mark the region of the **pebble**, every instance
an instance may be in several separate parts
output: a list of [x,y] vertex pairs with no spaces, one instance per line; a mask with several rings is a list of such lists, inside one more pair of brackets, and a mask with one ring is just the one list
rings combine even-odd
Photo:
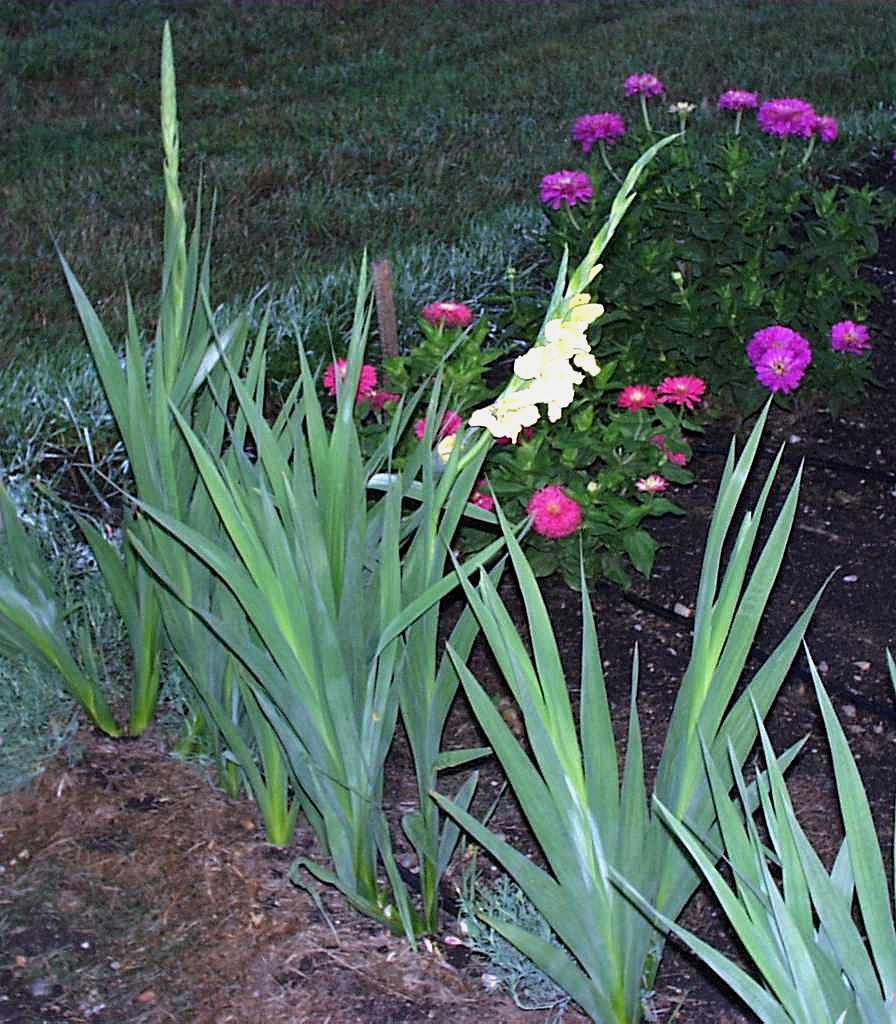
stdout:
[[842,581],[848,583],[854,583],[858,581],[858,576],[854,574],[850,574],[842,577]]

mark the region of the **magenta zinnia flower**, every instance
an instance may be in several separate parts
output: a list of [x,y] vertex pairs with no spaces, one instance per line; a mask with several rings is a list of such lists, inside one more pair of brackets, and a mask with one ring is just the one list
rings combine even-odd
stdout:
[[804,375],[805,367],[800,364],[794,352],[786,348],[771,348],[759,359],[755,365],[756,374],[759,381],[772,392],[781,392],[787,394],[797,388]]
[[619,114],[610,112],[601,113],[584,115],[576,119],[572,132],[572,136],[575,141],[580,143],[585,154],[589,153],[596,142],[603,141],[608,145],[612,145],[627,132],[625,122]]
[[624,388],[620,394],[617,403],[620,407],[634,412],[646,408],[653,408],[657,402],[657,394],[653,388],[645,385],[629,385]]
[[[337,387],[343,384],[347,375],[348,363],[346,359],[339,358],[330,364],[324,374],[323,383],[329,394],[335,396],[337,392]],[[356,403],[371,395],[376,391],[378,380],[376,368],[369,364],[363,364],[360,373],[357,393],[355,397]]]
[[750,91],[736,89],[725,91],[719,96],[718,103],[718,108],[735,111],[741,111],[745,109],[752,109],[758,107],[758,94]]
[[[462,425],[462,419],[456,411],[448,409],[444,414],[442,420],[438,433],[438,440],[457,433],[460,429]],[[425,434],[427,423],[427,418],[422,418],[417,420],[414,426],[415,435],[422,440]]]
[[833,349],[855,355],[861,355],[870,349],[869,331],[866,326],[846,320],[833,325],[831,332],[831,344]]
[[818,116],[815,121],[813,131],[825,143],[829,143],[835,141],[839,135],[839,126],[838,122],[834,117],[828,116]]
[[795,331],[780,325],[773,325],[755,332],[746,348],[747,355],[754,368],[771,352],[780,351],[788,353],[789,361],[798,367],[801,371],[805,371],[812,359],[810,342]]
[[565,202],[569,207],[581,202],[589,202],[593,197],[593,188],[590,178],[584,172],[578,171],[563,170],[541,178],[540,197],[542,202],[555,210],[559,210]]
[[668,377],[661,382],[657,390],[659,403],[680,405],[690,410],[700,402],[705,392],[705,383],[700,377],[686,375],[675,377]]
[[817,117],[812,105],[806,101],[795,98],[771,99],[762,104],[758,111],[757,118],[760,128],[764,133],[784,137],[795,135],[806,139],[812,135]]
[[647,73],[629,75],[624,82],[624,92],[627,97],[639,94],[649,97],[662,95],[665,91],[664,85],[655,75]]
[[474,315],[471,309],[463,303],[447,301],[443,302],[435,302],[425,306],[420,313],[423,318],[435,326],[463,329],[470,325],[474,319]]
[[556,539],[568,536],[575,532],[581,523],[583,516],[581,507],[577,501],[567,495],[563,489],[556,485],[549,485],[535,492],[530,499],[527,510],[532,519],[532,526],[535,531],[543,536]]
[[658,474],[650,474],[648,477],[637,480],[635,485],[638,490],[645,493],[653,494],[665,491],[668,487],[668,481],[662,476]]

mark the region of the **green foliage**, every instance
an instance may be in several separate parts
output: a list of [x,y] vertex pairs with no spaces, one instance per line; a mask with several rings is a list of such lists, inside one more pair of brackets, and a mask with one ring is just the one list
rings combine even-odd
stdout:
[[505,873],[490,881],[478,869],[475,848],[470,859],[465,861],[460,894],[459,926],[466,947],[489,960],[488,976],[492,982],[507,991],[519,1007],[526,1010],[553,1010],[552,1021],[560,1020],[570,997],[542,971],[486,922],[494,920],[521,928],[559,946],[544,918],[519,888]]
[[483,318],[464,331],[431,324],[421,318],[419,324],[423,337],[421,342],[412,344],[403,355],[384,360],[383,365],[388,378],[389,387],[408,395],[441,374],[448,407],[470,408],[486,400],[492,392],[485,382],[485,374],[488,367],[499,356],[499,348],[483,346],[489,335],[489,322]]
[[[894,223],[896,204],[884,191],[835,185],[826,189],[804,158],[804,141],[770,145],[752,125],[736,136],[724,125],[712,134],[688,131],[678,146],[670,147],[645,175],[638,202],[616,238],[601,279],[601,296],[609,311],[594,328],[595,351],[617,362],[621,382],[653,384],[667,374],[695,374],[706,380],[713,400],[747,415],[756,412],[768,395],[745,356],[745,347],[753,332],[780,323],[808,337],[814,357],[799,391],[837,411],[843,403],[859,401],[870,378],[870,359],[831,350],[830,327],[841,320],[865,321],[880,290],[859,275],[860,268],[877,253],[877,229]],[[594,158],[589,169],[597,184],[595,202],[574,210],[546,211],[551,224],[545,239],[557,259],[564,247],[583,252],[595,226],[605,216],[613,183]],[[623,160],[630,146],[619,146]],[[637,131],[630,142],[640,145]]]
[[72,627],[68,620],[76,609],[60,598],[38,539],[25,528],[5,487],[0,483],[0,651],[7,657],[29,657],[58,672],[69,694],[77,700],[94,723],[109,736],[119,736],[121,731],[113,716],[97,677],[98,673],[92,637],[87,623],[83,621]]
[[[741,769],[731,751],[704,752],[726,859],[733,876],[733,886],[716,868],[718,837],[709,838],[656,800],[656,809],[699,866],[754,965],[761,982],[699,938],[657,911],[619,875],[618,882],[660,927],[674,931],[749,1005],[762,1024],[815,1024],[822,1020],[846,1024],[888,1024],[893,1018],[896,988],[896,929],[884,863],[867,796],[842,727],[810,656],[809,662],[831,752],[845,837],[830,870],[825,867],[801,828],[777,760],[758,713],[757,720],[768,772],[756,779],[764,828],[772,847],[767,849],[752,818],[755,801],[749,795]],[[729,762],[737,787],[739,802],[730,799]],[[888,652],[887,658],[892,682],[896,687],[896,665]]]
[[[494,918],[487,922],[535,963],[601,1024],[636,1024],[642,1017],[642,991],[650,989],[662,949],[662,935],[616,886],[620,872],[672,921],[699,885],[699,873],[659,816],[649,811],[637,708],[638,661],[635,653],[625,767],[620,773],[590,599],[582,579],[582,630],[581,701],[577,726],[550,618],[519,544],[507,535],[509,552],[525,604],[532,650],[530,654],[501,598],[487,578],[464,584],[467,597],[525,721],[529,753],[519,743],[468,668],[457,658],[455,663],[471,705],[504,770],[549,866],[544,871],[445,797],[436,798],[513,877],[566,948]],[[719,825],[698,738],[715,754],[732,749],[734,765],[743,764],[756,739],[755,708],[766,714],[791,665],[820,594],[816,596],[751,680],[735,695],[783,557],[796,510],[800,478],[794,482],[754,564],[750,562],[780,458],[765,481],[755,509],[742,516],[724,573],[721,554],[760,442],[765,412],[737,460],[733,444],[725,467],[706,546],[697,599],[691,657],[676,700],[654,786],[654,795],[711,838],[719,837]],[[730,769],[722,776],[725,792],[735,781]]]

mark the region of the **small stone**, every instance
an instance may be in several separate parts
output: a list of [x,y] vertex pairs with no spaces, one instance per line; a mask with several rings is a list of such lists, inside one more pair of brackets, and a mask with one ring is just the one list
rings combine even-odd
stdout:
[[829,670],[829,666],[826,660],[822,660],[817,663],[817,669],[820,674],[826,674]]
[[247,832],[251,832],[255,831],[256,827],[255,823],[252,819],[244,818],[240,820],[239,824],[242,829]]
[[145,990],[136,997],[136,1002],[142,1005],[148,1005],[156,1002],[158,997],[154,990],[150,989]]
[[854,574],[850,574],[842,577],[842,581],[848,583],[854,583],[858,581],[858,576]]
[[690,618],[694,611],[689,607],[680,602],[676,602],[673,607],[673,611],[677,615],[684,618]]
[[862,672],[867,672],[870,668],[870,662],[866,661],[855,661],[851,663]]
[[851,718],[855,718],[857,714],[857,710],[855,705],[848,703],[841,706],[841,711],[844,717]]
[[38,998],[46,996],[52,991],[52,981],[48,978],[38,978],[30,985],[30,991],[33,996]]

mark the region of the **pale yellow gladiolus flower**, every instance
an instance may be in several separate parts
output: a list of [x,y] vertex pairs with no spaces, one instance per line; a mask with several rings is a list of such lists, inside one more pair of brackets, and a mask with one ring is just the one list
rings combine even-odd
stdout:
[[515,442],[522,428],[534,425],[540,417],[536,402],[541,400],[535,388],[528,387],[500,397],[491,405],[475,411],[469,419],[470,426],[479,426],[485,428],[496,438],[508,437],[511,441]]

